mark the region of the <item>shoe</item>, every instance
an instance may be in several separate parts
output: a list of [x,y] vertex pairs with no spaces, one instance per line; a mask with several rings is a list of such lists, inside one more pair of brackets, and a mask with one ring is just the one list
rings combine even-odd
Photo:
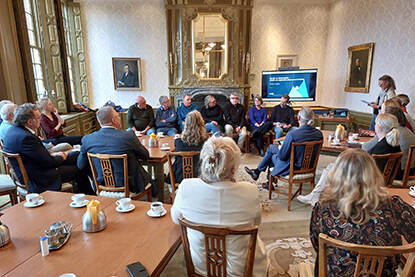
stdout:
[[[267,182],[263,183],[261,185],[263,189],[268,190],[269,190],[269,183]],[[271,190],[274,190],[275,189],[273,185],[271,188]]]
[[266,156],[265,155],[264,150],[261,148],[259,151],[259,155],[262,157]]
[[252,170],[247,167],[244,167],[245,171],[249,174],[254,181],[257,181],[259,177],[259,174],[257,174],[256,170]]
[[311,193],[307,195],[301,195],[297,196],[297,200],[303,203],[311,205],[312,203],[312,201],[313,193]]

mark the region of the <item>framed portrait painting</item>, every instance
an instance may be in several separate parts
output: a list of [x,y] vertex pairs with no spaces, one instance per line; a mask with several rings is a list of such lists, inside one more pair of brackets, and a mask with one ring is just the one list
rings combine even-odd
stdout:
[[354,46],[348,48],[348,58],[347,73],[345,89],[346,92],[362,92],[369,93],[372,64],[374,48],[374,42],[365,44]]
[[298,66],[298,56],[294,54],[285,54],[283,55],[277,55],[277,68],[294,67]]
[[142,90],[141,65],[141,60],[138,58],[121,58],[115,57],[111,59],[113,64],[114,86],[114,90]]

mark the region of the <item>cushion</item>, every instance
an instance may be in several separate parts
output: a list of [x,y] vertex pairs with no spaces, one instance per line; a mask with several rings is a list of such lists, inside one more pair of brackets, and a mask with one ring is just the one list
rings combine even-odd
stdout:
[[68,192],[66,191],[71,192],[73,191],[73,185],[70,183],[63,183],[61,187],[61,191],[62,191]]
[[8,191],[14,189],[16,189],[16,185],[15,184],[11,178],[8,174],[0,174],[0,192]]
[[[315,175],[312,173],[307,173],[303,174],[295,174],[293,177],[294,180],[300,180],[312,178]],[[279,176],[284,179],[289,180],[289,175],[285,175],[287,176]]]
[[[403,186],[403,184],[401,180],[394,180],[392,184],[392,186],[401,187]],[[408,180],[407,185],[408,186],[410,186],[415,185],[415,180]]]

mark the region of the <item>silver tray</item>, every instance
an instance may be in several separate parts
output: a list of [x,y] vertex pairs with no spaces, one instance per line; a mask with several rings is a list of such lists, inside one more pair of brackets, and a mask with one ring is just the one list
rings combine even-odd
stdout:
[[51,251],[60,249],[68,240],[71,234],[71,232],[69,232],[69,234],[68,232],[64,238],[60,238],[59,240],[59,244],[55,246],[47,245],[49,246],[49,250]]

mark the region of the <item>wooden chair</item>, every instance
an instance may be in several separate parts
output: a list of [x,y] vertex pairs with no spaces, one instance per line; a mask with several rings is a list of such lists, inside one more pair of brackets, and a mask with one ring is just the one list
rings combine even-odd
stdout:
[[325,234],[320,233],[319,238],[319,277],[327,277],[327,258],[329,254],[332,255],[327,248],[329,246],[341,248],[358,254],[357,257],[356,267],[354,272],[354,276],[372,276],[381,277],[385,259],[389,256],[404,254],[409,252],[409,256],[404,267],[403,271],[400,276],[403,277],[408,277],[413,275],[415,267],[415,242],[406,245],[396,246],[375,246],[361,245],[345,242],[332,238]]
[[[310,182],[312,190],[314,188],[316,168],[320,154],[320,151],[322,147],[323,141],[321,140],[319,141],[314,141],[298,143],[292,142],[291,147],[290,166],[289,175],[283,176],[275,176],[275,177],[270,174],[269,179],[269,199],[271,199],[273,186],[274,178],[281,181],[289,184],[288,193],[284,193],[276,191],[275,192],[279,194],[288,195],[288,211],[290,211],[291,202],[297,194],[302,192],[302,184]],[[303,147],[304,151],[303,158],[301,162],[301,169],[294,169],[295,163],[295,154],[298,147]],[[293,184],[299,184],[298,189],[292,195]],[[313,159],[313,153],[315,153],[314,160]]]
[[[7,195],[8,195],[10,200],[0,206],[0,209],[9,204],[9,202],[12,206],[18,203],[17,194],[17,187],[14,182],[11,178],[6,165],[6,162],[3,155],[3,168],[6,170],[7,174],[0,174],[0,196]],[[2,142],[0,139],[0,150],[2,150]]]
[[[247,132],[247,133],[244,146],[245,146],[245,153],[250,153],[250,146],[251,140],[253,137],[252,138],[251,133],[248,129]],[[264,138],[264,153],[272,140],[272,135],[271,131],[269,131],[264,135],[263,140]],[[246,122],[247,122],[249,126],[249,111],[247,111],[245,115]],[[270,116],[269,111],[267,115],[267,120],[269,120]]]
[[399,153],[381,154],[383,155],[372,154],[372,156],[375,160],[378,165],[379,167],[379,165],[384,163],[385,164],[383,168],[383,174],[385,181],[385,186],[389,187],[390,186],[392,185],[393,180],[394,180],[400,166],[400,162],[403,154],[403,152],[397,152]]
[[[92,173],[93,177],[93,180],[96,185],[97,194],[98,196],[114,198],[130,198],[134,200],[139,199],[147,195],[147,201],[152,203],[151,183],[147,184],[145,188],[144,192],[138,193],[129,192],[128,165],[127,158],[127,154],[116,155],[110,154],[97,154],[87,153],[88,158]],[[116,159],[121,159],[123,162],[123,166],[124,184],[120,187],[116,187],[116,184],[114,176],[113,169],[110,161]],[[93,161],[93,159],[98,159],[101,167],[103,178],[103,184],[98,184],[97,178],[98,178],[97,170]]]
[[411,170],[411,163],[414,153],[415,149],[415,145],[411,145],[409,148],[408,156],[405,168],[403,175],[402,180],[394,180],[392,184],[393,186],[404,187],[408,187],[408,183],[412,185],[415,185],[415,170],[414,173],[412,175],[410,174]]
[[191,257],[189,240],[188,242],[187,228],[199,231],[204,234],[206,261],[207,277],[215,276],[216,277],[227,276],[226,236],[231,235],[249,235],[250,237],[246,261],[245,262],[244,277],[248,277],[252,276],[254,261],[258,226],[247,227],[243,228],[231,228],[220,226],[216,226],[197,224],[189,221],[182,217],[180,217],[179,222],[181,226],[181,230],[183,247],[186,262],[187,272],[189,277],[201,277],[204,275],[197,274]]
[[194,165],[194,156],[198,156],[200,155],[200,151],[184,151],[182,152],[168,152],[167,155],[169,169],[171,185],[172,185],[172,202],[174,202],[175,196],[175,192],[179,184],[177,183],[176,182],[174,174],[173,163],[172,164],[173,157],[178,158],[176,157],[181,157],[182,159],[182,165],[183,179],[189,178],[193,178],[194,176],[194,167],[198,165]]
[[[6,171],[13,181],[16,186],[18,195],[22,201],[28,193],[29,185],[29,177],[25,168],[22,160],[20,154],[14,154],[6,152],[3,150],[1,150],[5,163],[6,167]],[[17,176],[16,169],[11,162],[11,159],[15,159],[17,161],[18,167],[23,179],[23,185]],[[72,192],[73,188],[72,184],[68,183],[63,183],[60,191],[67,192]]]

